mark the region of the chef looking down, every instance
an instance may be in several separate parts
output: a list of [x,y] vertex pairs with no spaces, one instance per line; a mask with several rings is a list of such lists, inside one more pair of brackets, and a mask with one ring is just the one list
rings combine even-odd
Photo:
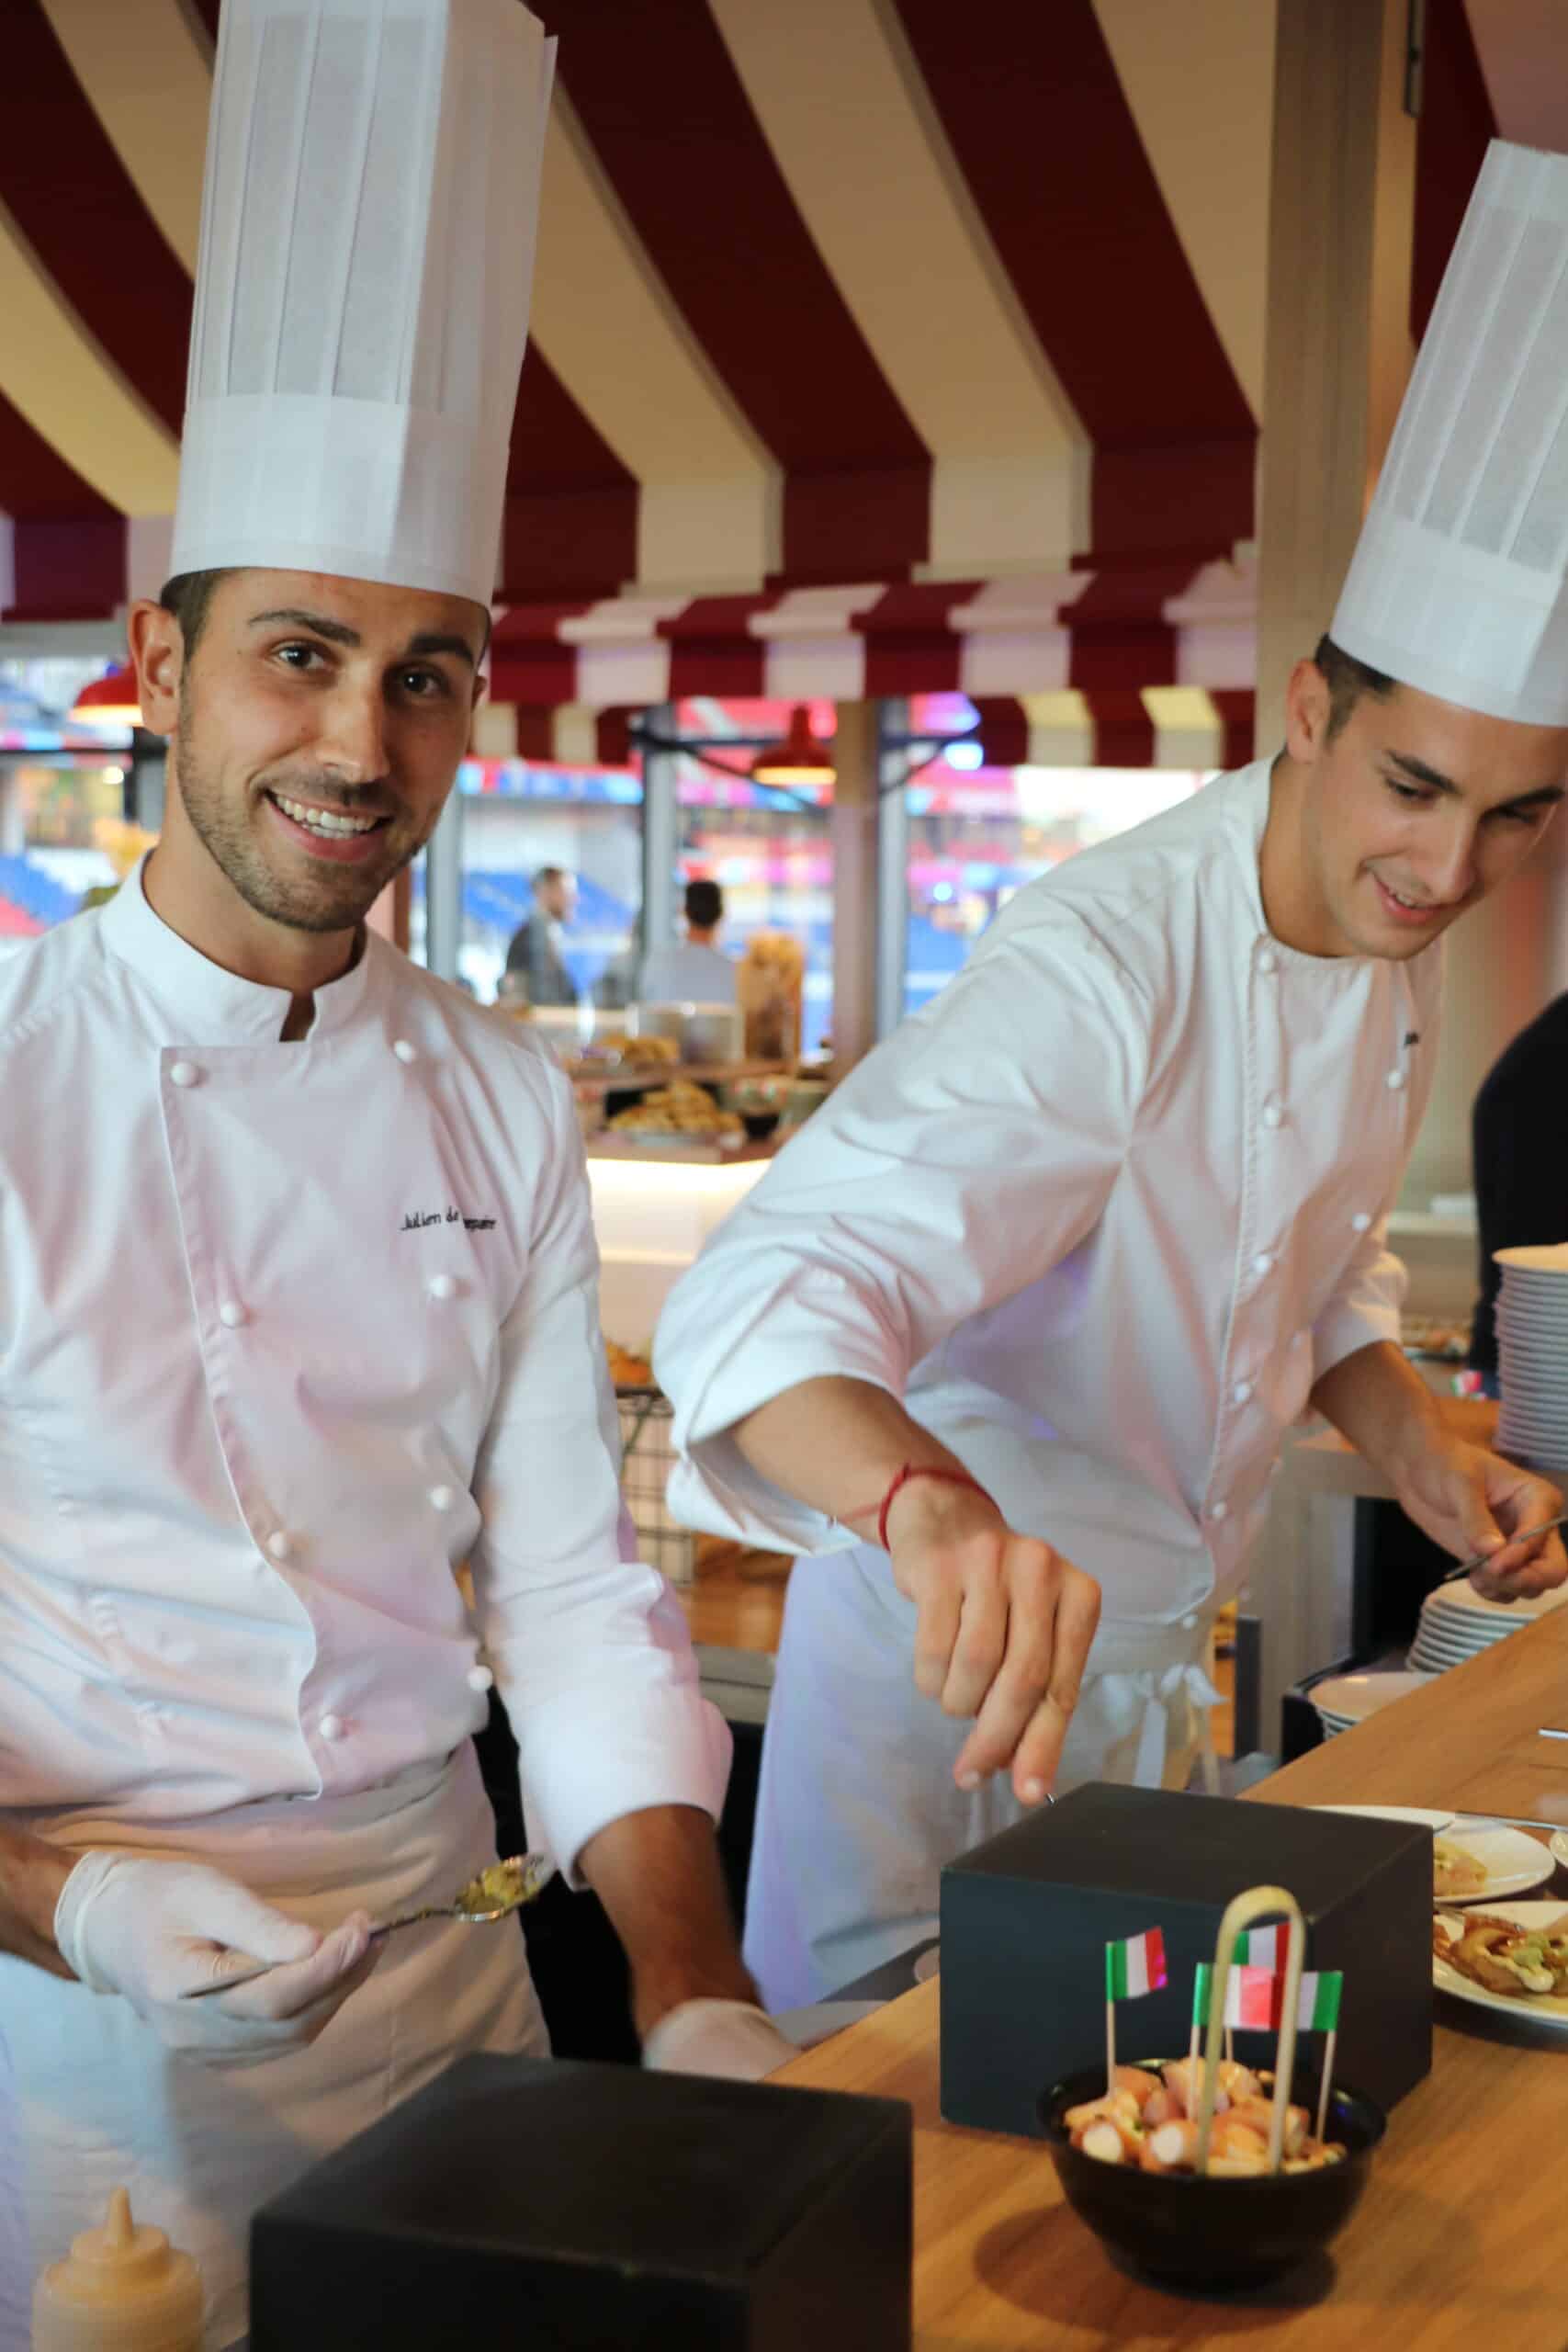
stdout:
[[[494,1682],[512,1714],[532,1840],[600,1895],[626,1949],[646,2064],[761,2073],[786,2050],[755,2007],[728,1918],[712,1833],[728,1771],[728,1735],[700,1694],[682,1614],[659,1575],[620,1553],[616,1418],[603,1361],[589,1197],[570,1087],[546,1057],[365,929],[371,903],[432,833],[466,748],[486,636],[505,447],[526,310],[525,240],[549,71],[538,26],[510,0],[449,12],[431,0],[394,0],[381,48],[361,6],[318,6],[315,49],[338,76],[323,115],[273,0],[227,0],[219,62],[175,582],[130,617],[142,714],[169,744],[164,834],[117,896],[0,968],[0,2007],[17,2072],[34,2263],[59,2258],[118,2184],[204,2267],[214,2346],[244,2334],[243,2246],[255,2206],[465,2052],[544,2048],[518,1928],[436,1925],[373,1944],[370,1921],[446,1899],[496,1851],[471,1743]],[[462,274],[433,297],[478,347],[432,411],[289,391],[285,360],[312,380],[334,336],[366,380],[408,350],[435,138],[434,88]],[[306,117],[288,301],[276,300],[271,250],[229,216],[236,153],[262,189]],[[202,325],[237,368],[258,307],[278,328],[276,398],[210,383]],[[350,98],[369,119],[365,204],[342,206],[330,174]],[[246,1986],[191,2000],[239,1955],[276,1963]],[[222,282],[229,229],[263,277]],[[380,284],[351,232],[373,218]],[[320,299],[319,277],[347,291],[348,324]],[[467,1560],[478,1601],[471,1623],[454,1572]]]
[[[1443,931],[1527,858],[1561,801],[1568,771],[1568,444],[1558,356],[1568,334],[1568,161],[1495,147],[1450,274],[1331,636],[1290,678],[1284,749],[1017,894],[943,995],[863,1062],[721,1228],[666,1306],[654,1362],[676,1406],[673,1504],[695,1524],[798,1552],[768,1719],[745,1947],[771,2007],[818,1998],[935,1930],[939,1867],[1057,1789],[1097,1777],[1183,1785],[1214,1699],[1202,1669],[1214,1608],[1240,1588],[1284,1431],[1312,1405],[1385,1473],[1410,1517],[1455,1555],[1491,1554],[1477,1587],[1497,1597],[1538,1592],[1568,1576],[1561,1541],[1529,1536],[1560,1505],[1545,1480],[1448,1434],[1398,1344],[1404,1278],[1384,1235],[1434,1070]],[[1469,403],[1453,429],[1450,379],[1462,368]],[[1534,288],[1540,238],[1558,255]],[[1478,294],[1473,247],[1490,240]]]

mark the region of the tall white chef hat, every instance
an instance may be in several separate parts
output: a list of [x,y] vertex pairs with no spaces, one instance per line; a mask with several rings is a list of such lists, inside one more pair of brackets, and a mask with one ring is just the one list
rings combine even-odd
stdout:
[[488,606],[493,594],[512,417],[527,330],[541,166],[554,48],[520,0],[224,0],[213,92],[173,565],[175,573],[234,565],[307,570],[463,595]]
[[1330,632],[1343,650],[1404,684],[1486,715],[1537,724],[1568,726],[1568,157],[1492,142],[1447,270]]

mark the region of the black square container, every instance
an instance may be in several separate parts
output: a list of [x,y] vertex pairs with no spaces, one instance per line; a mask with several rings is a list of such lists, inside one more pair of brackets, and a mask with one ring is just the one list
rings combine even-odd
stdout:
[[[1182,2055],[1189,2046],[1195,1964],[1212,1960],[1221,1916],[1234,1895],[1256,1884],[1281,1885],[1296,1898],[1308,1923],[1307,1968],[1345,1972],[1335,2076],[1389,2108],[1427,2075],[1431,2065],[1432,1834],[1422,1827],[1299,1808],[1093,1783],[1035,1814],[947,1866],[941,1900],[942,2111],[952,2123],[1035,2135],[1040,2092],[1094,2061],[1104,2047],[1104,1945],[1159,1927],[1164,1936],[1168,1975],[1166,1990],[1117,2005],[1117,2053],[1127,2058]],[[1271,2059],[1273,2036],[1237,2034],[1236,2054],[1256,2064]],[[1302,2057],[1316,2064],[1317,2038],[1303,2037]]]
[[544,2352],[607,2352],[608,2346],[678,2352],[907,2352],[910,2342],[910,2112],[903,2103],[784,2087],[652,2074],[614,2064],[469,2057],[261,2209],[253,2222],[251,2352],[421,2352],[469,2341]]

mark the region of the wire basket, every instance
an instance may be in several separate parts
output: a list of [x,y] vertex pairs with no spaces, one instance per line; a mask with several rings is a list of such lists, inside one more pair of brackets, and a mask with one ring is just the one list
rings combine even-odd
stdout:
[[669,1509],[665,1495],[675,1458],[671,1439],[673,1407],[658,1388],[620,1389],[616,1392],[622,1443],[622,1492],[637,1532],[640,1556],[675,1585],[689,1585],[694,1578],[696,1540],[694,1532],[678,1524]]

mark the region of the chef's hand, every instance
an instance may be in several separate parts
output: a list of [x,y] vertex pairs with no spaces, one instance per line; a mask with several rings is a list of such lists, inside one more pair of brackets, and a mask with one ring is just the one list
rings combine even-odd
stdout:
[[[92,1850],[84,1855],[65,1882],[54,1915],[54,1938],[62,1955],[80,1982],[97,1994],[121,1994],[169,2047],[230,2064],[254,2062],[311,2042],[374,1966],[382,1947],[370,1945],[371,1921],[360,1911],[325,1936],[256,1898],[233,1880],[204,1865]],[[235,1989],[194,2000],[182,1997],[254,1960],[274,1962],[268,1973]]]
[[966,1790],[1010,1764],[1014,1792],[1023,1803],[1041,1803],[1054,1781],[1100,1610],[1100,1586],[1044,1542],[1013,1532],[990,1499],[970,1488],[931,1480],[910,1480],[894,1498],[886,1519],[894,1582],[916,1605],[915,1680],[949,1715],[976,1718],[954,1765],[954,1780]]
[[1435,1541],[1461,1559],[1485,1551],[1490,1556],[1487,1566],[1472,1574],[1472,1586],[1485,1598],[1504,1601],[1536,1596],[1568,1580],[1568,1560],[1558,1531],[1529,1542],[1511,1541],[1557,1516],[1564,1508],[1562,1493],[1548,1481],[1483,1448],[1460,1440],[1450,1440],[1420,1454],[1397,1482],[1398,1498],[1406,1513]]
[[644,2039],[641,2065],[648,2070],[756,2081],[800,2054],[798,2048],[781,2034],[759,2007],[740,2000],[703,1998],[684,2002],[667,2013]]

